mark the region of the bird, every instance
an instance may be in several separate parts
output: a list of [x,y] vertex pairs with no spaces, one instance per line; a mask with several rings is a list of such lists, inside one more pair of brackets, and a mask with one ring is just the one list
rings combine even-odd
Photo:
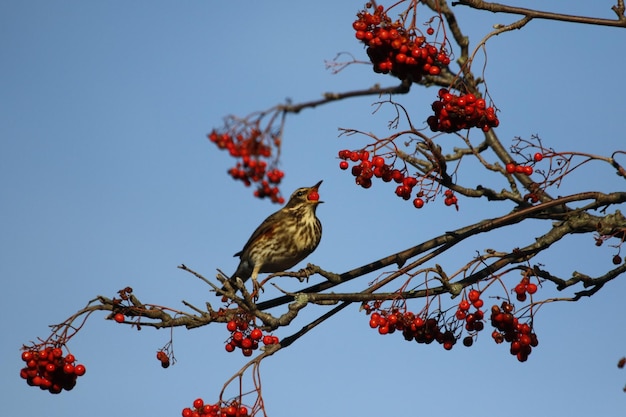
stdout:
[[286,205],[268,217],[257,227],[241,250],[233,256],[241,258],[235,273],[230,278],[231,282],[239,278],[244,282],[252,278],[255,290],[258,288],[257,279],[259,273],[270,273],[281,272],[293,267],[313,252],[319,244],[322,236],[322,225],[316,214],[316,210],[319,204],[324,203],[319,198],[318,190],[323,181],[321,180],[313,186],[299,188],[292,193]]

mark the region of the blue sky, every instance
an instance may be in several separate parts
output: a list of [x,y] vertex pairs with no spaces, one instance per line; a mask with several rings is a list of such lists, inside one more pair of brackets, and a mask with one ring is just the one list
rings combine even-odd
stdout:
[[[181,2],[149,1],[118,2],[40,1],[0,3],[0,89],[0,178],[2,191],[0,249],[3,308],[0,375],[1,415],[106,416],[112,414],[176,416],[198,396],[213,402],[225,380],[245,362],[243,356],[223,351],[228,334],[221,325],[173,332],[177,365],[161,370],[153,354],[169,339],[169,331],[134,330],[93,315],[85,328],[71,341],[70,349],[88,369],[73,391],[54,396],[29,387],[18,377],[20,345],[48,334],[47,326],[63,320],[98,295],[114,296],[117,290],[130,284],[142,301],[182,308],[181,299],[200,305],[215,298],[200,281],[176,269],[181,262],[211,278],[217,269],[234,271],[237,252],[259,222],[278,207],[254,198],[225,174],[233,161],[207,141],[205,135],[228,114],[245,115],[291,98],[295,102],[319,98],[321,93],[395,84],[391,77],[377,76],[365,66],[354,66],[335,76],[323,67],[340,50],[366,57],[350,26],[361,2],[311,2]],[[535,319],[540,344],[526,363],[520,364],[485,334],[471,349],[416,345],[393,335],[384,337],[369,329],[366,316],[351,307],[261,366],[266,408],[271,416],[378,415],[402,408],[409,414],[480,415],[504,412],[510,417],[533,415],[623,416],[626,376],[615,364],[626,352],[623,298],[626,286],[621,278],[587,301],[546,305]],[[626,97],[621,69],[625,67],[625,30],[535,21],[522,30],[498,36],[489,45],[486,78],[501,115],[497,133],[507,146],[513,137],[538,133],[549,147],[607,155],[624,146]],[[354,186],[352,176],[337,169],[336,150],[363,146],[366,141],[355,136],[338,138],[338,126],[385,134],[388,111],[372,114],[372,97],[306,111],[288,119],[283,147],[284,193],[322,179],[320,216],[325,227],[321,247],[307,260],[339,273],[484,217],[503,214],[511,207],[460,200],[460,211],[444,210],[438,201],[419,211],[394,196],[392,189],[377,183],[368,191]],[[575,270],[591,274],[605,270],[615,250],[595,247],[590,236],[566,239],[541,261],[563,276]],[[441,261],[451,269],[485,247],[506,250],[530,242],[547,227],[539,224],[476,239]],[[606,166],[598,163],[574,175],[555,195],[575,191],[623,191],[624,183]],[[514,18],[457,8],[460,22],[475,43],[495,24],[512,22]],[[552,9],[612,18],[611,2],[551,2]],[[426,116],[436,91],[417,88],[402,100]],[[312,306],[295,325],[295,330],[325,310]],[[545,2],[518,2],[529,8]]]

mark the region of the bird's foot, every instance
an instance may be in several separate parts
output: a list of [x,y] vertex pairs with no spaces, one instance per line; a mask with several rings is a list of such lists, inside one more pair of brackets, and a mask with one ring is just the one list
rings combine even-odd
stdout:
[[259,296],[261,292],[265,292],[264,291],[262,284],[257,281],[256,279],[252,279],[253,285],[253,290],[251,296],[254,300],[255,301],[257,301]]

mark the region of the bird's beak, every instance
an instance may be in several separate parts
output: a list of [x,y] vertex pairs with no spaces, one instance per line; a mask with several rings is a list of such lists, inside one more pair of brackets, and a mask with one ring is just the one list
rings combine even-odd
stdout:
[[[321,184],[322,184],[323,180],[320,180],[318,183],[311,187],[313,189],[317,191]],[[316,204],[320,204],[324,202],[317,199]]]

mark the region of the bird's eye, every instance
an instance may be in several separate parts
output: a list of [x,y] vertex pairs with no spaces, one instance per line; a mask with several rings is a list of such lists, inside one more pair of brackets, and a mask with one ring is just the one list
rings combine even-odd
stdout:
[[297,196],[299,196],[299,197],[304,195],[306,194],[306,190],[301,190],[297,192]]

